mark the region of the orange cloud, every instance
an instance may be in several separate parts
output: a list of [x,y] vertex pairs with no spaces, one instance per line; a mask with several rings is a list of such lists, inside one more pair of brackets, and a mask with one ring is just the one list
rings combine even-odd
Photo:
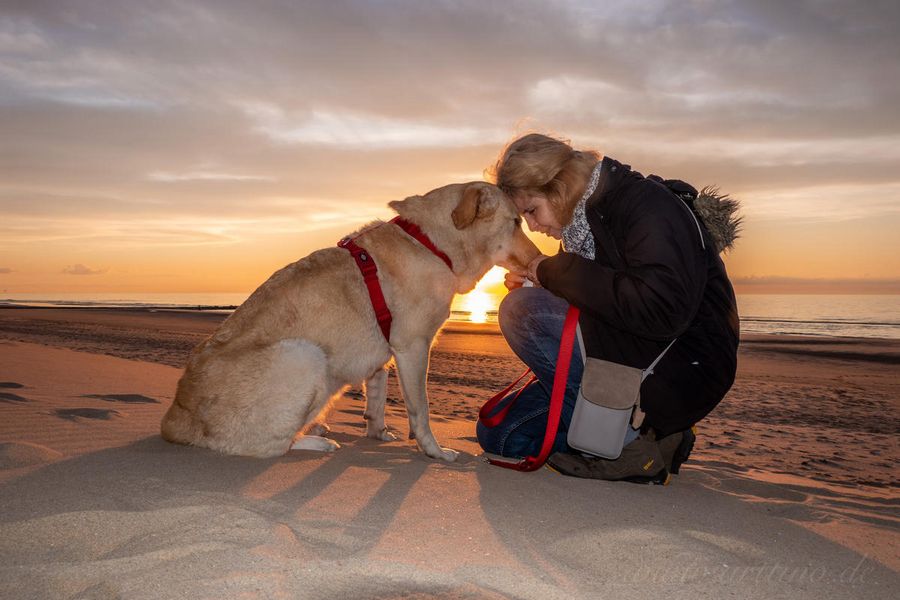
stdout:
[[62,274],[73,275],[96,275],[105,273],[107,269],[93,269],[79,263],[74,265],[69,265],[62,270]]

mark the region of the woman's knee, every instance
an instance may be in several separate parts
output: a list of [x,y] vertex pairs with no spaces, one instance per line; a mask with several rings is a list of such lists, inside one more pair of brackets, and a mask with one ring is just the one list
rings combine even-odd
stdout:
[[500,453],[499,449],[498,438],[491,429],[486,426],[479,420],[476,424],[476,437],[480,446],[484,451],[496,454]]
[[535,327],[534,315],[544,313],[558,300],[553,294],[542,288],[519,288],[509,292],[501,302],[498,312],[498,320],[501,331],[508,341],[521,339],[523,335],[534,331]]
[[499,305],[498,314],[498,321],[501,328],[513,326],[520,321],[522,317],[528,313],[527,307],[530,303],[529,294],[530,288],[520,288],[509,291]]

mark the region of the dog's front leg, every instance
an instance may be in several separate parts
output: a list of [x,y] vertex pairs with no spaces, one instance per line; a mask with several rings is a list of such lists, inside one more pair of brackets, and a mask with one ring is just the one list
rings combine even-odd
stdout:
[[426,390],[426,380],[429,358],[430,346],[427,340],[418,340],[403,349],[395,349],[394,354],[396,361],[398,373],[412,431],[419,447],[427,456],[448,461],[455,461],[459,453],[450,449],[440,448],[430,428],[428,402]]
[[366,436],[384,441],[393,441],[397,439],[395,435],[387,430],[385,423],[385,411],[387,372],[386,368],[381,368],[365,381],[365,390],[366,406],[364,416],[366,420]]

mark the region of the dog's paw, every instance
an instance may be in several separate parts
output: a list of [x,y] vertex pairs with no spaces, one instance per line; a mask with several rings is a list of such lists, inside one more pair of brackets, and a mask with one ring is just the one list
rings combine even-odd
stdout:
[[385,427],[378,430],[367,431],[367,437],[387,442],[395,441],[398,439],[396,435],[390,431]]
[[438,448],[438,452],[431,452],[427,453],[431,458],[440,459],[449,462],[455,462],[459,455],[459,452],[448,448]]
[[317,422],[312,425],[308,430],[305,435],[320,436],[331,431],[331,429],[326,423],[322,422]]
[[332,452],[341,447],[336,441],[323,437],[311,435],[304,435],[297,438],[291,445],[291,450],[311,450],[323,452]]

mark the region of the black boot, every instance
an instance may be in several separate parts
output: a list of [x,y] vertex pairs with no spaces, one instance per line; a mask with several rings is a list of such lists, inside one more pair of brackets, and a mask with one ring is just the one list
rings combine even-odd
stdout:
[[673,474],[678,474],[682,464],[688,460],[696,440],[696,433],[695,428],[691,427],[689,429],[669,435],[658,441],[659,446],[668,471]]
[[624,448],[619,458],[611,460],[598,457],[559,452],[551,455],[547,462],[551,468],[563,474],[577,477],[650,484],[666,485],[669,480],[669,474],[659,446],[652,435],[642,435]]

